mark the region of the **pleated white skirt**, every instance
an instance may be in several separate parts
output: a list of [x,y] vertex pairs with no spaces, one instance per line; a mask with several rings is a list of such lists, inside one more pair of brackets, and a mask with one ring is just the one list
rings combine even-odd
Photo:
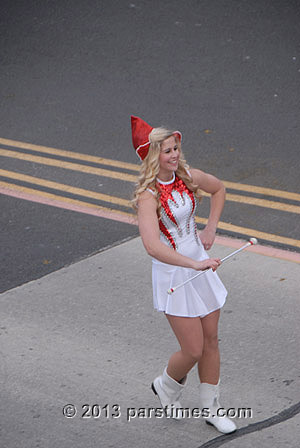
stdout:
[[[224,305],[227,295],[227,291],[216,272],[210,270],[180,288],[170,295],[167,293],[168,289],[178,285],[195,275],[198,272],[192,269],[175,266],[163,263],[153,258],[152,265],[153,303],[156,310],[164,312],[171,315],[186,317],[203,317],[220,308]],[[189,238],[182,241],[177,251],[199,261],[209,258],[200,241],[198,246],[192,234]]]

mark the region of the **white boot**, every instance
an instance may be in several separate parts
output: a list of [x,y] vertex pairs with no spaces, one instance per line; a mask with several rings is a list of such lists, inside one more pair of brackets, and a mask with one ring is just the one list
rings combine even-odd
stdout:
[[183,409],[179,401],[180,396],[186,382],[186,377],[179,383],[167,374],[167,370],[165,367],[163,374],[155,379],[152,384],[151,387],[153,391],[158,397],[160,401],[162,406],[165,410],[167,417],[171,417],[175,419],[179,420],[183,418]]
[[[200,383],[200,407],[202,408],[209,409],[210,417],[205,417],[206,423],[214,426],[220,432],[226,434],[234,432],[237,428],[235,424],[232,420],[225,416],[217,416],[217,410],[221,408],[219,401],[219,388],[220,380],[217,385],[214,385],[206,383]],[[226,410],[223,408],[220,414],[225,414]]]

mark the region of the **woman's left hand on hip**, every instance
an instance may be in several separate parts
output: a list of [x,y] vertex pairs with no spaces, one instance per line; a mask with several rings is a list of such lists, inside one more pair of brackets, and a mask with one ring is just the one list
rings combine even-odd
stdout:
[[205,227],[200,233],[200,239],[203,245],[205,250],[209,250],[212,246],[214,242],[215,238],[215,234],[216,234],[215,230]]

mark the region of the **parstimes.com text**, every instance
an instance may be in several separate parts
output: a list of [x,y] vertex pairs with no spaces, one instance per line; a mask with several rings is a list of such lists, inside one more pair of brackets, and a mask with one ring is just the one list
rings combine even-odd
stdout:
[[183,415],[183,418],[207,418],[217,416],[222,418],[226,417],[231,418],[253,418],[253,412],[252,408],[227,408],[229,409],[221,408],[217,409],[216,414],[210,412],[210,408],[202,408],[204,409],[196,408],[175,408],[172,404],[169,408],[170,413],[166,414],[166,408],[156,408],[152,407],[146,408],[127,408],[127,421],[136,418],[164,418],[162,417],[171,418],[176,418],[177,414],[179,413]]

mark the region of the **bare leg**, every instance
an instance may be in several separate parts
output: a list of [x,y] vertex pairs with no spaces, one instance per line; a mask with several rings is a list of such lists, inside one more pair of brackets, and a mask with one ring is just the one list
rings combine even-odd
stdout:
[[198,363],[198,370],[201,383],[202,382],[216,385],[218,383],[220,374],[220,357],[218,345],[218,323],[220,314],[220,310],[216,310],[203,318],[201,320],[203,332],[203,351],[201,359]]
[[206,418],[206,422],[214,426],[220,432],[226,434],[234,432],[237,429],[235,424],[229,417],[219,417],[217,414],[217,410],[221,407],[219,401],[219,387],[220,365],[220,358],[218,346],[218,322],[220,313],[219,309],[202,319],[202,325],[204,337],[204,342],[203,355],[200,363],[198,361],[198,370],[201,384],[199,390],[199,401],[200,407],[209,409],[212,415]]
[[180,345],[181,350],[173,354],[170,359],[168,364],[167,371],[168,375],[178,382],[184,378],[191,369],[200,359],[202,355],[203,343],[203,333],[201,321],[199,317],[192,318],[188,317],[182,317],[167,315],[166,316],[175,335]]

